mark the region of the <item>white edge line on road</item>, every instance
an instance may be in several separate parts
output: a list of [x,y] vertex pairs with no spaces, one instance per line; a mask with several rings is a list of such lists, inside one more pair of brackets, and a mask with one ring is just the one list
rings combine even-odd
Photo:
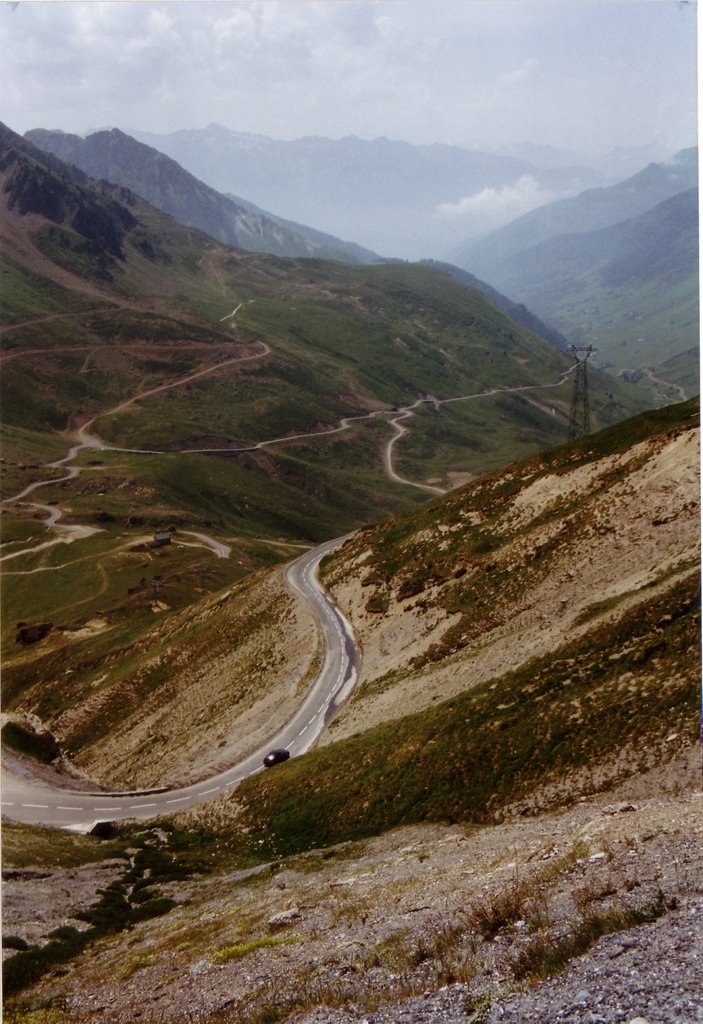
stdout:
[[[333,627],[338,639],[343,645],[346,639],[353,640],[353,635],[346,619],[338,610],[326,595],[317,576],[318,565],[326,550],[314,562],[307,565],[302,574],[303,581],[313,593],[323,596],[323,601],[316,602],[318,610],[327,620],[328,625]],[[127,811],[159,808],[159,804],[155,802],[126,805],[116,800],[109,806],[55,805],[55,809],[64,812],[70,811],[94,814],[110,814],[125,816]],[[229,781],[196,794],[166,799],[163,805],[171,805],[183,802],[192,801],[237,785],[246,778],[265,771],[265,767],[261,765],[256,769]],[[333,704],[338,694],[334,693],[327,696],[314,715],[298,735],[303,736],[310,727],[320,722],[319,715]],[[17,804],[13,801],[2,801],[2,806],[7,808],[19,806],[30,809],[49,810],[51,805],[28,803]],[[348,664],[341,667],[336,686],[349,669]],[[299,590],[297,584],[288,577],[295,590]],[[329,545],[331,551],[336,545]],[[352,678],[357,675],[353,671]]]

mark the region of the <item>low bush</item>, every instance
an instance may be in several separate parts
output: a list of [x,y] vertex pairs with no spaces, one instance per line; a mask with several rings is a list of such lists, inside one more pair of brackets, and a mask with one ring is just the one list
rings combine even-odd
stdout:
[[34,984],[49,970],[57,964],[65,963],[77,956],[95,940],[131,927],[138,922],[168,913],[176,905],[172,899],[161,896],[153,886],[155,881],[185,876],[188,868],[177,863],[176,858],[148,840],[142,840],[141,845],[123,876],[98,892],[100,899],[87,909],[73,914],[76,919],[85,922],[90,926],[82,931],[73,926],[65,925],[53,930],[48,936],[49,940],[44,946],[20,946],[23,940],[15,939],[16,954],[3,962],[3,992],[6,997]]

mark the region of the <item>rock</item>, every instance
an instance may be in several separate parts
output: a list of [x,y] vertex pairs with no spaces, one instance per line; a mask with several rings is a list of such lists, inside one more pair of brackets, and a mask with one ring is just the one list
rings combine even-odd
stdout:
[[24,626],[18,629],[16,637],[16,643],[20,643],[26,645],[36,643],[43,639],[50,633],[54,625],[50,622],[36,624]]
[[88,834],[97,838],[105,840],[113,838],[117,830],[117,825],[111,821],[103,820],[105,821],[98,821],[90,830]]
[[12,880],[27,881],[49,878],[52,878],[52,872],[47,870],[32,868],[6,868],[2,870],[2,881],[8,881]]
[[268,923],[269,928],[274,929],[284,927],[298,920],[302,919],[302,915],[300,911],[296,906],[289,909],[278,913],[269,918]]
[[636,806],[627,802],[622,802],[615,805],[608,806],[603,809],[603,813],[610,816],[621,813],[632,812],[637,810]]

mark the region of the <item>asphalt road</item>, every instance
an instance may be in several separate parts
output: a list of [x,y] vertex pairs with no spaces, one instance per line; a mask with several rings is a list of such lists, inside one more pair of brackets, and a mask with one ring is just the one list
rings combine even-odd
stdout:
[[172,790],[124,792],[88,792],[67,788],[65,776],[58,780],[56,786],[34,778],[30,769],[16,759],[7,757],[2,770],[2,814],[9,820],[88,830],[99,820],[147,819],[181,810],[225,792],[245,778],[263,770],[262,761],[266,753],[273,748],[286,747],[293,756],[300,755],[312,747],[322,731],[354,689],[360,657],[350,625],[320,583],[317,574],[320,560],[343,542],[343,538],[330,541],[303,555],[286,569],[286,578],[291,588],[308,601],[321,629],[325,651],[324,662],[302,705],[286,726],[270,739],[267,745],[226,771],[190,786]]

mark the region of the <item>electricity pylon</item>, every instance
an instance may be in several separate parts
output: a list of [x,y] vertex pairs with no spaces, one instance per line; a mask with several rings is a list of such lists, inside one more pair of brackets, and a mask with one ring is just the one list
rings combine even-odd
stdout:
[[591,346],[581,347],[573,345],[570,350],[575,360],[575,371],[569,427],[569,440],[575,440],[590,433],[590,417],[587,363],[589,356],[596,350]]

